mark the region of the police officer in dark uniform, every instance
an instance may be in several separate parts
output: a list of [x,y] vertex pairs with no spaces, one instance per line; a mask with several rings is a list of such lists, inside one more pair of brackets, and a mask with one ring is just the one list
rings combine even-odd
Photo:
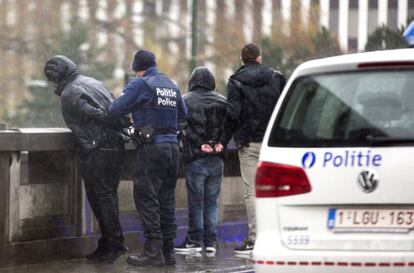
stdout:
[[137,147],[137,154],[134,178],[134,200],[141,220],[143,224],[145,241],[144,249],[139,256],[128,256],[127,263],[137,266],[156,265],[170,265],[175,264],[174,249],[174,242],[176,234],[175,213],[175,192],[179,163],[179,148],[177,138],[179,120],[187,120],[187,109],[182,99],[179,88],[167,77],[157,71],[155,56],[152,52],[145,50],[139,50],[135,55],[132,68],[138,78],[127,84],[122,95],[111,104],[108,111],[113,114],[123,114],[132,113],[135,139]]

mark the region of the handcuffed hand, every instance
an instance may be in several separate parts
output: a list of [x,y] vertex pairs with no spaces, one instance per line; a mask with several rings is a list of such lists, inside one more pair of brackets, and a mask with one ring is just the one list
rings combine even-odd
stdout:
[[210,154],[214,152],[213,148],[209,145],[211,144],[203,144],[201,147],[201,151],[204,153]]
[[220,143],[218,143],[214,145],[214,150],[216,153],[220,153],[222,152],[224,148],[222,144]]

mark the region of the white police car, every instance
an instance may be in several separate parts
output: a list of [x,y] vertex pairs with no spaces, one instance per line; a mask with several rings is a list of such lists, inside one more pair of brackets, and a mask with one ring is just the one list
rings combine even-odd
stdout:
[[414,272],[414,49],[397,50],[346,55],[306,62],[298,67],[289,80],[271,118],[262,146],[256,179],[257,209],[257,238],[253,254],[256,272],[365,272]]

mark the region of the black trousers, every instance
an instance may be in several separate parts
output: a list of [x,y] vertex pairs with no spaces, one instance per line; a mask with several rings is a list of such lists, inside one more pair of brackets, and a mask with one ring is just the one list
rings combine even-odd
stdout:
[[146,239],[154,239],[175,240],[177,226],[175,222],[175,191],[179,165],[179,148],[177,143],[162,143],[160,144],[146,144],[142,145],[137,148],[137,158],[134,177],[134,200],[142,223],[144,228],[144,235]]
[[117,190],[122,169],[124,151],[122,147],[119,150],[103,149],[94,150],[87,153],[83,153],[80,157],[80,171],[83,179],[88,200],[99,225],[101,232],[101,236],[98,242],[99,246],[107,248],[115,247],[119,247],[124,241],[122,230],[119,220],[119,211]]

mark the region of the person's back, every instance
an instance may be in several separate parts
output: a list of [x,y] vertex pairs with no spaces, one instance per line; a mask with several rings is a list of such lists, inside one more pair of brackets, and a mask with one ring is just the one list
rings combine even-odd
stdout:
[[255,180],[256,170],[261,144],[268,122],[285,83],[285,79],[281,73],[273,70],[270,66],[262,64],[262,59],[259,48],[253,44],[247,44],[242,48],[241,57],[243,64],[230,78],[228,82],[228,105],[227,112],[228,122],[233,132],[234,140],[239,150],[239,155],[241,174],[244,182],[245,190],[245,198],[249,228],[249,234],[243,245],[235,249],[235,253],[250,253],[253,249],[256,235],[255,204]]
[[132,113],[136,147],[136,156],[134,176],[134,199],[144,230],[145,244],[143,252],[139,255],[132,255],[128,257],[127,262],[134,266],[163,265],[172,265],[176,263],[174,253],[174,241],[176,236],[175,209],[175,194],[179,165],[179,149],[177,137],[179,121],[187,119],[187,111],[179,89],[169,78],[157,71],[155,54],[147,50],[139,50],[135,55],[132,64],[132,69],[137,77],[126,85],[123,94],[114,101],[109,108],[109,113],[120,114]]
[[186,240],[180,245],[175,247],[176,252],[201,251],[204,244],[206,252],[215,253],[218,236],[217,224],[218,226],[218,200],[223,173],[223,160],[222,155],[224,146],[227,142],[227,137],[225,129],[225,124],[227,103],[226,98],[215,91],[215,81],[213,76],[207,68],[203,67],[198,67],[193,72],[189,84],[189,92],[183,98],[188,110],[187,126],[185,127],[184,144],[184,158],[187,163],[186,170],[186,183],[189,213],[189,227]]
[[[225,129],[223,124],[226,116],[227,101],[226,97],[220,94],[215,91],[215,82],[211,73],[205,67],[199,67],[194,71],[190,80],[188,93],[183,98],[188,110],[188,125],[186,128],[186,135],[189,147],[191,150],[186,149],[184,157],[187,162],[198,158],[208,156],[200,150],[202,144],[210,142],[211,143],[226,143],[227,137]],[[220,152],[218,156],[222,155]]]
[[228,114],[235,128],[235,133],[234,137],[236,144],[240,147],[244,146],[250,142],[261,142],[263,138],[267,125],[281,91],[283,89],[285,82],[283,75],[264,64],[254,61],[246,63],[230,77],[228,85],[228,97],[229,105]]

